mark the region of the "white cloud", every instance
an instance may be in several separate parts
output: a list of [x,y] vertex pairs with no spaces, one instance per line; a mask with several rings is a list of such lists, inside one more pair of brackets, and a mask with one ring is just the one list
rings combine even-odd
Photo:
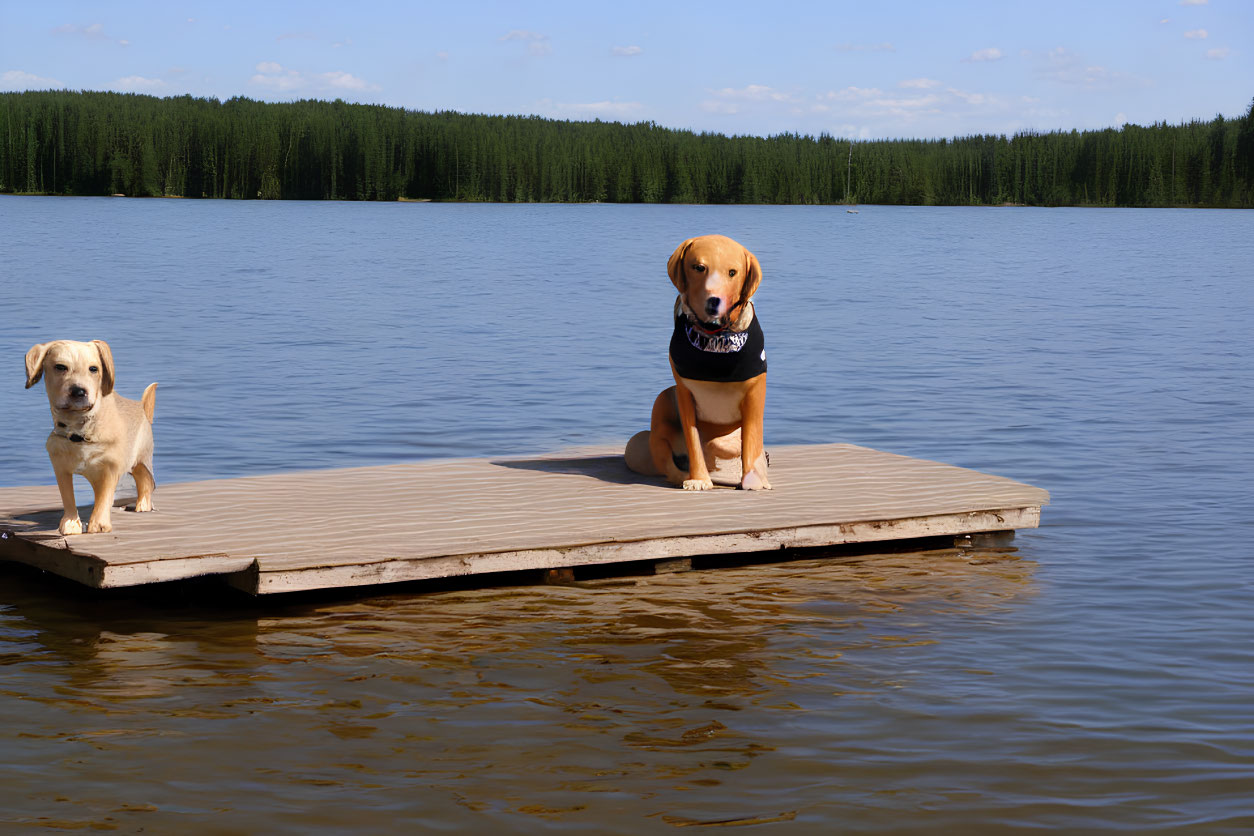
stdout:
[[123,39],[117,39],[105,33],[103,24],[99,23],[87,24],[66,24],[56,27],[51,31],[55,34],[77,36],[96,41],[113,41],[122,46],[128,46],[130,41]]
[[527,43],[529,53],[534,56],[543,56],[551,53],[552,49],[548,35],[527,30],[512,30],[498,40],[501,41],[519,41]]
[[790,104],[794,107],[800,103],[800,99],[794,95],[763,85],[752,84],[742,88],[725,88],[709,91],[714,98],[703,101],[700,106],[705,112],[729,115],[739,114],[749,106],[760,104]]
[[11,90],[61,88],[65,86],[61,81],[55,79],[42,77],[19,70],[8,70],[0,75],[0,88]]
[[634,45],[628,46],[616,46],[612,47],[611,51],[613,55],[627,57],[635,56],[640,54],[644,51],[640,46]]
[[1208,0],[1180,0],[1179,5],[1184,6],[1194,6],[1207,5]]
[[971,93],[950,87],[952,88],[947,88],[947,92],[956,98],[960,99],[970,105],[977,106],[983,105],[988,103],[989,99],[985,94],[977,93]]
[[1205,39],[1209,36],[1207,30],[1203,28],[1198,28],[1200,29],[1191,30],[1184,32],[1184,37],[1187,39]]
[[333,71],[316,75],[315,80],[320,80],[332,89],[343,89],[363,91],[380,89],[375,85],[371,84],[360,78],[343,71]]
[[990,47],[975,51],[965,60],[969,62],[981,62],[1001,60],[1005,54],[998,48],[994,47]]
[[1138,87],[1146,86],[1146,80],[1121,71],[1112,70],[1104,66],[1087,63],[1082,56],[1064,47],[1057,47],[1039,56],[1035,72],[1038,77],[1045,80],[1092,89],[1102,89]]
[[735,101],[766,101],[787,102],[795,100],[793,96],[764,85],[750,85],[738,89],[726,88],[710,92],[715,96],[721,99]]
[[168,88],[168,84],[164,81],[160,79],[151,79],[136,75],[132,75],[118,79],[112,84],[115,88],[126,91],[158,91]]
[[571,118],[598,118],[621,119],[640,113],[644,106],[639,102],[632,101],[628,102],[606,100],[597,102],[583,103],[566,103],[556,102],[545,98],[538,103],[538,108],[545,113],[555,116]]
[[903,88],[920,89],[929,89],[941,86],[941,82],[937,80],[926,78],[917,78],[915,79],[909,79],[899,82],[898,86]]
[[866,44],[844,43],[835,45],[836,50],[843,52],[895,52],[895,46],[890,42],[882,42],[884,43]]
[[275,62],[262,62],[256,65],[257,73],[251,77],[250,83],[279,92],[307,91],[312,92],[334,92],[346,90],[363,92],[380,90],[379,86],[344,71],[335,71],[320,73],[309,73],[287,68]]
[[928,94],[928,95],[910,98],[883,98],[871,100],[867,103],[873,107],[884,109],[893,112],[904,112],[933,107],[941,102],[941,97],[937,94]]
[[852,102],[863,101],[882,96],[884,92],[878,88],[861,88],[850,86],[838,91],[829,91],[818,95],[819,101],[829,101]]
[[1221,60],[1228,57],[1231,53],[1231,49],[1228,47],[1217,47],[1207,51],[1206,56],[1208,59]]

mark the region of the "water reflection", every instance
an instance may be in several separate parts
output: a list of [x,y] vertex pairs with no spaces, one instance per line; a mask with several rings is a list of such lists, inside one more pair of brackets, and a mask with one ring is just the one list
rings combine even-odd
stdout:
[[[62,824],[133,820],[172,826],[176,809],[215,810],[256,827],[354,826],[348,812],[322,820],[268,811],[275,797],[297,806],[360,793],[446,825],[480,816],[600,823],[604,832],[637,831],[643,814],[672,825],[786,820],[796,815],[760,796],[770,787],[792,787],[813,762],[795,755],[810,743],[792,719],[847,695],[881,695],[903,679],[902,656],[944,645],[948,623],[1009,607],[1033,593],[1033,563],[1012,552],[951,551],[806,560],[651,577],[616,578],[563,587],[503,587],[318,600],[249,602],[203,587],[163,602],[151,591],[116,594],[82,592],[16,570],[17,603],[0,612],[0,659],[12,665],[2,720],[28,730],[4,752],[31,780],[54,780],[67,764],[46,758],[43,745],[67,745],[90,769],[111,769],[110,782],[86,785],[64,802]],[[134,810],[105,799],[120,781],[132,781]],[[15,808],[32,816],[35,793]],[[203,754],[191,764],[188,746]]]

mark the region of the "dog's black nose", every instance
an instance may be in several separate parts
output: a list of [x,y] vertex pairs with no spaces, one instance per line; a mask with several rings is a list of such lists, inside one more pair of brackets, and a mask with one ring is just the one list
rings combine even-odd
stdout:
[[717,316],[721,306],[721,300],[716,297],[707,298],[706,307],[706,314],[711,317]]
[[72,397],[79,398],[86,396],[87,392],[86,389],[80,386],[70,386],[69,392]]

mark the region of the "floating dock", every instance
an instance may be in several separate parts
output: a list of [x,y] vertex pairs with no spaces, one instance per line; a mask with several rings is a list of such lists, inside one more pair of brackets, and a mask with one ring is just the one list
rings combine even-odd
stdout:
[[[620,450],[583,451],[529,459],[457,459],[159,485],[155,494],[156,512],[140,514],[114,510],[112,533],[61,537],[56,530],[62,512],[56,486],[0,488],[0,559],[25,563],[97,588],[122,587],[215,575],[255,595],[531,569],[568,570],[574,567],[635,561],[671,561],[699,556],[1016,530],[1037,527],[1046,490],[981,472],[845,444],[771,447],[771,492],[749,492],[727,489],[689,493],[626,470]],[[85,522],[90,506],[79,511]]]

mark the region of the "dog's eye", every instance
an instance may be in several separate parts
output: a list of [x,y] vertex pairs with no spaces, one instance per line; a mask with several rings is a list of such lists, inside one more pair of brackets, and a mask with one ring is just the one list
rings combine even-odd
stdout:
[[69,370],[65,364],[58,363],[54,365],[55,370],[62,372],[65,372]]
[[93,365],[89,367],[89,371],[94,374],[98,372],[99,371],[98,367]]
[[731,277],[735,277],[737,273],[738,272],[734,269],[730,269],[728,272],[728,276]]
[[695,264],[691,266],[693,270],[698,273],[705,273],[706,269],[705,265],[701,264]]

